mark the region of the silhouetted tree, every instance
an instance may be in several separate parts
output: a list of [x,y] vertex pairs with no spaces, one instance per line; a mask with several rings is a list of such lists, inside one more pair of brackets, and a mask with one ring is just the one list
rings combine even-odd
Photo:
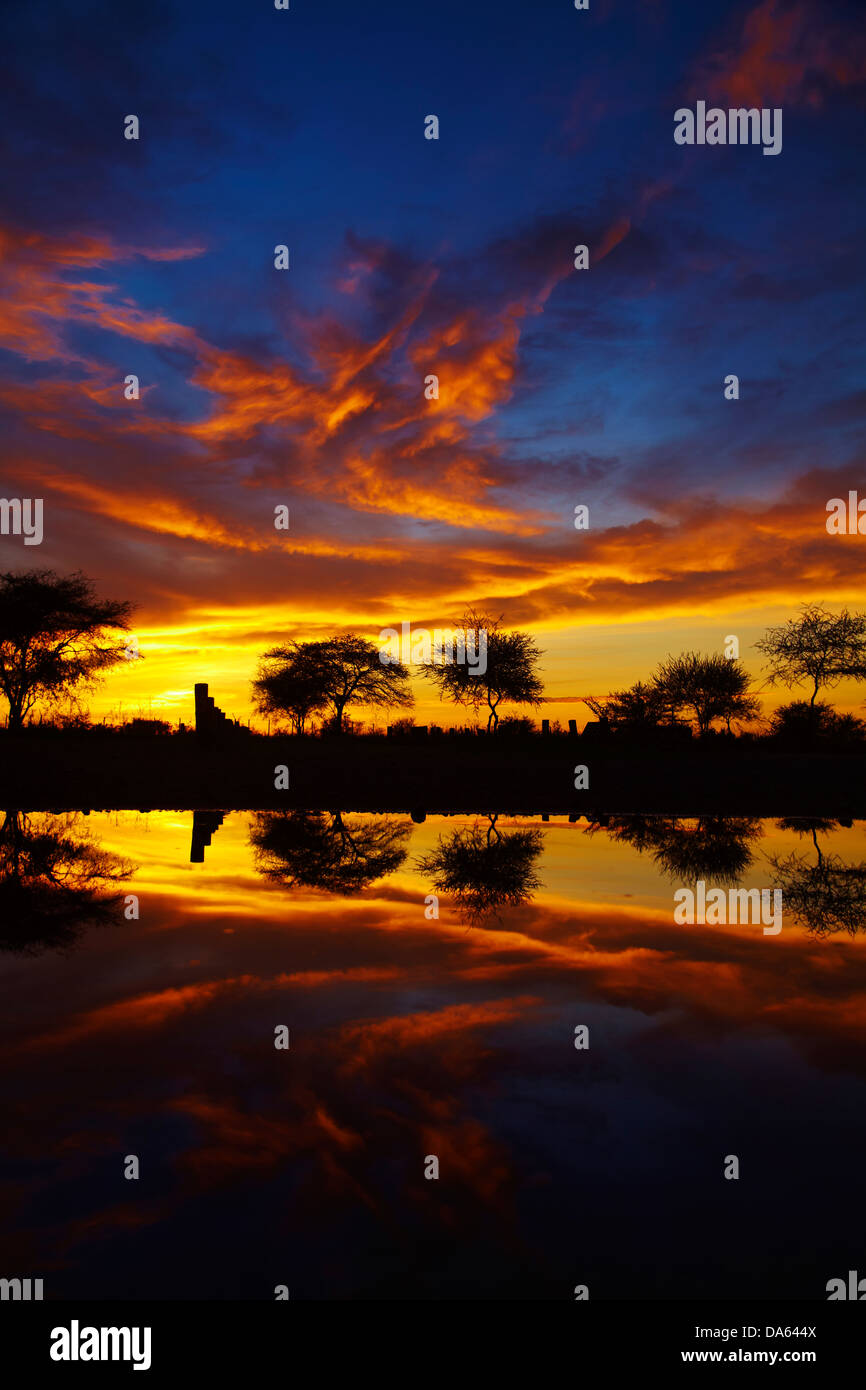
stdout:
[[252,684],[254,707],[264,716],[289,716],[293,732],[303,734],[307,718],[326,707],[327,700],[323,667],[316,651],[310,649],[318,644],[303,644],[291,642],[283,646],[275,646],[264,653],[260,660],[256,678]]
[[478,823],[467,829],[458,829],[439,839],[437,848],[417,861],[419,871],[429,876],[437,892],[453,896],[464,919],[477,926],[498,915],[497,909],[506,906],[517,906],[527,901],[541,883],[534,870],[534,863],[544,844],[543,832],[537,829],[521,829],[503,834],[497,827],[497,815],[489,815],[487,828]]
[[328,813],[297,811],[256,813],[251,824],[250,838],[255,854],[256,868],[269,880],[289,887],[298,886],[318,888],[343,896],[350,896],[398,869],[405,859],[412,826],[394,816],[344,816],[339,812]]
[[583,701],[600,721],[615,729],[638,731],[657,727],[670,717],[670,706],[662,691],[653,685],[638,681],[634,686],[622,691],[617,691],[604,698],[592,697],[583,697]]
[[694,719],[701,734],[708,732],[715,719],[724,719],[729,730],[731,718],[748,719],[756,717],[760,711],[759,701],[749,693],[750,678],[739,662],[717,653],[706,655],[690,652],[669,658],[661,664],[653,678],[653,684],[660,701],[676,713],[682,712]]
[[413,706],[414,700],[409,684],[409,671],[400,661],[381,662],[378,647],[361,637],[349,635],[272,649],[264,658],[268,665],[261,697],[268,701],[268,712],[286,712],[297,722],[299,712],[306,706],[306,713],[327,708],[332,713],[331,728],[340,734],[344,727],[344,712],[349,705],[356,704],[388,709]]
[[79,686],[88,687],[127,654],[126,644],[109,635],[112,630],[127,630],[132,610],[130,603],[98,599],[89,580],[79,572],[65,577],[48,570],[0,574],[0,691],[9,705],[8,728],[19,731],[38,700],[55,704],[68,697]]
[[501,703],[525,704],[536,708],[542,703],[544,688],[536,669],[542,655],[533,638],[526,633],[503,630],[501,622],[484,613],[468,610],[455,626],[466,635],[466,645],[470,644],[470,633],[476,654],[480,652],[480,633],[486,633],[486,671],[475,673],[468,662],[457,659],[457,653],[445,654],[442,663],[428,666],[425,672],[438,688],[440,697],[450,699],[477,712],[486,705],[488,712],[487,729],[495,729],[498,723],[498,708]]
[[78,824],[76,812],[60,817],[6,811],[0,828],[0,948],[27,954],[71,944],[86,926],[122,922],[123,893],[111,890],[111,885],[129,878],[136,868],[132,863],[101,849]]
[[805,604],[797,618],[770,629],[755,645],[768,658],[768,685],[782,684],[788,688],[808,682],[812,683],[810,706],[814,709],[820,690],[838,685],[845,678],[866,680],[866,614],[849,613],[845,608],[837,615],[830,612],[820,604]]

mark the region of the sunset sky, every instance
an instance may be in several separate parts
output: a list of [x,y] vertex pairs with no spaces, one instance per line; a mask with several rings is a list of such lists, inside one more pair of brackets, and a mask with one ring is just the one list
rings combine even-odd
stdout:
[[[14,0],[4,8],[0,43],[17,57],[0,87],[4,195],[0,237],[0,407],[4,444],[0,496],[44,498],[45,542],[0,538],[0,568],[84,569],[105,597],[133,600],[142,662],[121,669],[101,687],[90,708],[191,718],[193,682],[205,679],[224,710],[247,719],[257,654],[276,641],[412,624],[445,627],[471,602],[538,637],[551,718],[587,717],[578,701],[642,677],[671,651],[719,649],[735,633],[750,671],[760,671],[754,639],[809,600],[866,607],[866,539],[826,534],[826,501],[859,488],[864,495],[863,198],[866,39],[860,5],[799,0],[716,6],[673,0],[522,3],[371,4],[188,0],[131,9],[83,0],[40,7]],[[697,103],[782,108],[784,148],[676,146],[674,110]],[[419,681],[418,721],[453,719]],[[862,714],[863,687],[848,686],[829,698]],[[273,530],[276,505],[289,505],[290,532]],[[573,529],[577,503],[590,506],[590,530]],[[589,246],[590,270],[574,270],[573,247]],[[740,400],[724,400],[724,377],[739,375]],[[141,400],[124,400],[126,375],[140,377]],[[274,269],[275,245],[290,247],[291,269]],[[140,140],[124,140],[126,115],[140,117]],[[427,374],[439,375],[440,400],[424,399]],[[440,140],[424,139],[426,115],[439,116]]]

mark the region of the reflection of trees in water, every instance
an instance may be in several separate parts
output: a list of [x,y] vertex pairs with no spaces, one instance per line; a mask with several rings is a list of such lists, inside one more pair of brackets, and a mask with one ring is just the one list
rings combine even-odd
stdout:
[[816,936],[822,937],[844,931],[853,936],[866,929],[866,863],[848,864],[840,856],[823,851],[817,836],[838,829],[839,821],[823,818],[811,819],[786,819],[778,822],[779,827],[811,838],[814,849],[814,860],[807,853],[768,857],[776,875],[776,884],[782,888],[784,909],[800,921]]
[[111,890],[111,885],[127,880],[135,870],[135,865],[103,849],[95,842],[88,828],[81,825],[79,812],[61,816],[33,815],[16,811],[5,811],[0,832],[0,948],[27,954],[71,944],[86,926],[115,924],[122,921],[123,893]]
[[340,812],[327,813],[296,810],[285,812],[259,812],[254,815],[249,832],[257,870],[267,879],[288,887],[299,886],[320,888],[343,897],[361,891],[374,881],[396,871],[405,859],[412,826],[395,816],[351,816],[344,818]]
[[477,927],[498,918],[497,908],[522,905],[542,884],[533,867],[545,840],[540,829],[524,829],[502,833],[497,826],[497,815],[489,815],[487,827],[480,823],[439,837],[437,848],[417,861],[417,868],[431,879],[437,893],[450,895],[456,899],[462,919]]
[[763,834],[760,820],[756,818],[722,817],[700,817],[693,821],[657,816],[632,815],[612,817],[589,825],[588,833],[592,834],[603,828],[615,841],[628,843],[641,853],[650,853],[655,863],[674,880],[683,881],[702,879],[722,885],[735,885],[753,862],[751,843]]
[[[609,818],[590,824],[588,834],[603,830],[614,840],[630,844],[641,853],[648,852],[663,870],[678,881],[687,882],[702,878],[725,886],[737,884],[754,859],[750,844],[763,833],[759,819],[707,816],[690,823],[674,818],[635,815]],[[820,937],[847,930],[851,935],[866,929],[866,863],[851,864],[821,849],[818,837],[838,829],[842,822],[829,818],[778,820],[778,828],[812,838],[814,860],[807,854],[766,856],[774,872],[773,886],[782,889],[783,910]]]

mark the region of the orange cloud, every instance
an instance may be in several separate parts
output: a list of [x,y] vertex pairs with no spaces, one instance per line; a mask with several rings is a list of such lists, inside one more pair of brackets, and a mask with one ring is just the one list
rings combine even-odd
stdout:
[[450,1006],[439,1010],[393,1017],[373,1022],[349,1025],[343,1030],[344,1046],[352,1051],[345,1070],[352,1072],[364,1068],[375,1057],[383,1053],[467,1035],[468,1031],[512,1022],[541,1002],[531,995],[476,1004]]
[[0,345],[33,360],[81,361],[80,357],[63,344],[62,325],[69,321],[93,322],[110,330],[146,341],[192,346],[196,335],[159,315],[148,314],[127,303],[111,303],[113,287],[90,281],[71,281],[62,277],[66,267],[96,267],[137,256],[158,260],[177,260],[200,254],[202,248],[120,249],[108,239],[81,237],[62,240],[22,232],[14,228],[0,227],[0,288],[3,292],[0,310]]
[[866,79],[866,42],[862,33],[856,35],[835,25],[825,6],[815,6],[802,0],[788,5],[779,0],[764,0],[746,16],[739,42],[715,53],[703,64],[693,86],[693,93],[728,101],[731,105],[764,106],[805,100],[818,106],[822,100],[822,85],[848,86]]

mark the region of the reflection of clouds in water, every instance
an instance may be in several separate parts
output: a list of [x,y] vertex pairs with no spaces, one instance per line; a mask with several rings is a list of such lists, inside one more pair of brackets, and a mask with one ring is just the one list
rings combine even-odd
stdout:
[[[540,896],[514,905],[484,931],[466,932],[459,920],[426,920],[422,905],[429,883],[411,860],[398,875],[347,899],[264,879],[253,873],[246,815],[228,816],[203,866],[187,864],[191,817],[149,818],[142,919],[118,934],[87,932],[78,952],[10,963],[14,1008],[3,1015],[4,1052],[11,1063],[9,1126],[16,1161],[32,1175],[16,1191],[21,1227],[12,1244],[24,1258],[42,1194],[61,1192],[69,1169],[92,1178],[111,1151],[159,1153],[133,1214],[95,1182],[45,1227],[55,1259],[95,1263],[105,1288],[105,1252],[153,1235],[161,1259],[200,1259],[189,1224],[201,1210],[221,1223],[244,1211],[235,1241],[299,1242],[307,1269],[318,1270],[325,1296],[339,1278],[318,1251],[323,1230],[341,1248],[366,1249],[365,1222],[375,1223],[370,1248],[412,1249],[469,1232],[509,1260],[527,1234],[520,1217],[529,1176],[542,1193],[549,1173],[588,1161],[586,1146],[562,1147],[564,1115],[592,1124],[592,1159],[601,1171],[622,1172],[620,1105],[638,1095],[649,1124],[660,1086],[662,1111],[694,1112],[697,1070],[747,1079],[755,1056],[790,1059],[803,1086],[851,1085],[866,1069],[854,1044],[862,1033],[866,970],[860,942],[842,936],[821,959],[820,987],[816,987],[814,939],[794,930],[766,944],[745,929],[677,927],[669,910],[646,908],[640,899],[597,905]],[[562,826],[550,828],[582,863],[573,872],[587,876],[601,841]],[[577,1095],[573,1071],[572,1024],[589,1019],[593,1042]],[[489,829],[483,820],[426,835],[430,851],[459,832],[483,854]],[[612,839],[612,852],[631,873],[638,856],[630,841]],[[548,831],[533,828],[540,842],[530,864],[544,880]],[[440,1156],[442,1183],[423,1181],[423,1156]],[[273,1026],[291,1026],[291,1052],[274,1052]],[[111,827],[131,849],[143,828],[126,823]],[[766,827],[774,845],[791,850],[793,830]],[[600,1052],[595,1040],[627,1037],[628,1047]],[[658,881],[658,865],[646,858],[647,884]]]

